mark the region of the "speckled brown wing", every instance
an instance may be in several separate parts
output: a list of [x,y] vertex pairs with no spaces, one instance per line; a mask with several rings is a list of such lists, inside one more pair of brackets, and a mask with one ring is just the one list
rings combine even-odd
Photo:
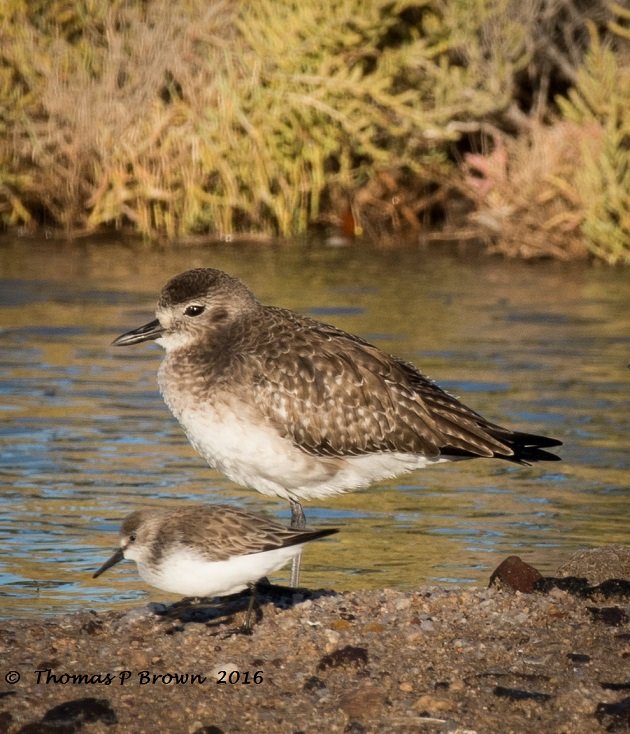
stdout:
[[454,457],[495,456],[517,461],[557,458],[545,452],[526,451],[523,457],[516,455],[520,437],[533,446],[558,445],[556,441],[526,434],[516,434],[490,423],[424,376],[412,365],[387,354],[365,341],[336,328],[295,314],[286,310],[266,307],[266,350],[259,349],[251,358],[256,366],[252,397],[260,410],[282,434],[307,453],[320,456],[350,456],[381,452],[401,452],[436,457],[441,454]]
[[292,529],[263,516],[250,513],[228,505],[212,505],[173,511],[168,514],[168,522],[163,525],[160,532],[169,538],[156,536],[155,545],[167,546],[166,540],[196,547],[211,561],[226,560],[234,556],[257,553],[302,543],[337,532],[337,529],[298,530]]

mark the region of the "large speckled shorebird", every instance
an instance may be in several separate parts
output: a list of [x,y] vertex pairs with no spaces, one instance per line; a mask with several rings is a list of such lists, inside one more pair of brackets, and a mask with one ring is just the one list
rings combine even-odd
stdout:
[[300,530],[288,528],[265,517],[225,505],[205,505],[134,511],[125,518],[120,529],[120,545],[110,558],[93,574],[95,578],[124,559],[135,560],[140,575],[147,583],[168,592],[195,597],[225,596],[250,588],[252,593],[245,626],[249,628],[256,582],[283,566],[298,555],[305,543],[336,533],[337,529]]
[[[157,374],[161,394],[198,452],[214,467],[239,484],[290,500],[293,528],[305,527],[302,501],[367,486],[373,482],[436,463],[480,457],[501,459],[522,464],[559,459],[544,448],[562,445],[557,439],[513,431],[488,421],[421,374],[412,364],[385,353],[361,338],[285,309],[262,304],[240,280],[214,268],[189,270],[171,279],[160,293],[155,320],[118,337],[112,344],[123,346],[154,339],[167,351]],[[292,584],[298,584],[299,556],[293,567]]]

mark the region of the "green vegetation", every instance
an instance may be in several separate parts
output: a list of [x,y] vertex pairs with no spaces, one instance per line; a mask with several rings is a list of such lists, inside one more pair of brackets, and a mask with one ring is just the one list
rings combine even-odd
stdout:
[[610,263],[629,261],[629,13],[620,6],[595,1],[587,14],[570,0],[336,0],[332,2],[197,0],[5,0],[0,6],[0,217],[4,227],[50,226],[75,235],[110,227],[129,227],[149,238],[181,239],[196,233],[225,237],[243,233],[294,235],[313,225],[346,221],[372,237],[392,237],[437,227],[455,234],[464,227],[508,255],[574,257],[588,251]]
[[[575,172],[574,194],[581,217],[581,230],[590,251],[596,256],[612,264],[625,261],[630,263],[630,66],[622,67],[618,58],[610,49],[602,46],[593,30],[593,42],[582,67],[578,71],[575,87],[570,90],[566,98],[559,99],[558,103],[564,118],[573,122],[585,133],[580,143],[579,158],[582,164]],[[565,183],[560,180],[559,188]]]

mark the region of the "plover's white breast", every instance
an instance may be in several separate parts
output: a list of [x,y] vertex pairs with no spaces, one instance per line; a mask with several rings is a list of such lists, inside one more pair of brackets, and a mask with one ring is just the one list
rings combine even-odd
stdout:
[[235,400],[219,405],[188,402],[173,397],[173,392],[179,389],[175,383],[162,391],[167,403],[183,427],[191,444],[211,466],[223,473],[236,483],[253,488],[264,494],[307,499],[326,496],[365,486],[373,482],[449,460],[443,457],[432,458],[401,452],[381,452],[357,456],[335,457],[322,457],[308,454],[279,434],[275,428],[256,417],[251,408]]

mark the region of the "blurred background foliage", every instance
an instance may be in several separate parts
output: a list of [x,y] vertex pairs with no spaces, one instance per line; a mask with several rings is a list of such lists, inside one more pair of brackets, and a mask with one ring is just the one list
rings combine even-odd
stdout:
[[151,239],[182,240],[198,234],[227,238],[242,235],[297,235],[319,225],[393,242],[405,237],[475,237],[508,256],[576,258],[590,255],[611,263],[630,262],[630,11],[623,5],[602,0],[336,0],[324,4],[292,0],[212,0],[2,0],[0,7],[0,220],[5,228],[53,227],[74,236],[110,228],[131,229]]

